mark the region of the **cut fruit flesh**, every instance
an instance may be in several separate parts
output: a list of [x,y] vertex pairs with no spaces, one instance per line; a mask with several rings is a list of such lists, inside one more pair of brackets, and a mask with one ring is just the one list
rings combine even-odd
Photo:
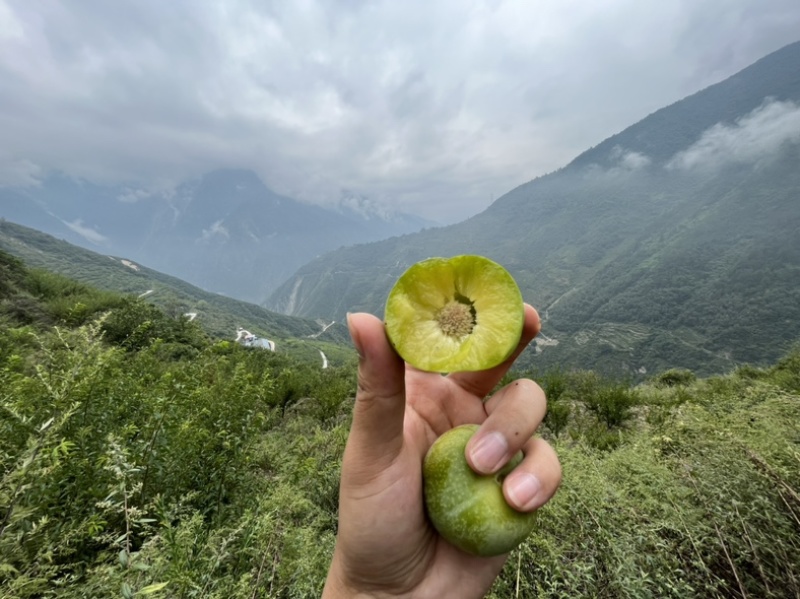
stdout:
[[524,307],[521,293],[513,278],[503,267],[485,257],[465,255],[451,258],[431,258],[413,265],[400,277],[388,297],[385,316],[387,334],[394,347],[405,361],[419,369],[438,372],[472,371],[490,368],[504,361],[515,349],[519,341],[524,320]]

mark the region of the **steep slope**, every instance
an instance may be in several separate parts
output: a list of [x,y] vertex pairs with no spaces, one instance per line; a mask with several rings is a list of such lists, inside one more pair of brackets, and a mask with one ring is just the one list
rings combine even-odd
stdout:
[[293,314],[339,318],[345,310],[365,310],[380,314],[384,298],[395,278],[411,263],[428,256],[480,252],[506,265],[518,280],[526,300],[538,307],[545,318],[544,336],[526,358],[537,363],[591,366],[620,373],[641,373],[681,365],[704,372],[725,370],[738,361],[766,362],[777,359],[800,334],[800,130],[800,42],[768,56],[729,79],[659,111],[578,157],[569,166],[510,191],[483,213],[457,225],[334,252],[304,266],[268,300],[267,306]]
[[99,254],[54,238],[41,232],[0,219],[0,249],[23,260],[28,266],[48,270],[100,289],[142,296],[172,316],[193,312],[198,323],[214,337],[231,339],[236,336],[237,327],[244,327],[259,335],[275,339],[309,340],[308,344],[314,348],[321,342],[349,346],[349,337],[343,325],[326,323],[274,313],[259,306],[206,292],[179,279],[166,275],[124,258]]

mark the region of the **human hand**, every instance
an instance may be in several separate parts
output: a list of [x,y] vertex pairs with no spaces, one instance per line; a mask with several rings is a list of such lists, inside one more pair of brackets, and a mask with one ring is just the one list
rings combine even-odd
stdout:
[[465,553],[446,542],[431,525],[425,514],[422,489],[422,463],[429,447],[445,431],[468,422],[482,425],[466,447],[466,457],[474,471],[486,474],[496,472],[521,449],[526,457],[504,481],[504,495],[511,506],[521,511],[534,511],[549,500],[561,482],[561,468],[555,452],[544,440],[532,436],[545,414],[546,402],[542,389],[530,380],[516,380],[483,401],[508,370],[515,359],[540,330],[540,321],[535,309],[525,305],[525,324],[517,350],[507,361],[491,370],[443,375],[419,371],[405,364],[389,345],[382,321],[368,314],[351,314],[348,319],[350,333],[359,355],[358,389],[353,414],[353,422],[343,459],[339,504],[339,528],[336,546],[322,597],[329,599],[349,597],[483,597],[501,570],[507,556],[480,558]]

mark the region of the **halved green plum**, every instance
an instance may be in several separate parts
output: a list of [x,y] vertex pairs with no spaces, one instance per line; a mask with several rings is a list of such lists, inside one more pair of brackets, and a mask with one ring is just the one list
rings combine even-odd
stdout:
[[431,258],[414,264],[396,282],[387,299],[385,317],[387,335],[394,348],[404,360],[418,369],[435,372],[479,371],[498,365],[511,355],[519,342],[524,322],[524,305],[521,293],[514,279],[502,266],[482,256],[461,255],[450,258]]

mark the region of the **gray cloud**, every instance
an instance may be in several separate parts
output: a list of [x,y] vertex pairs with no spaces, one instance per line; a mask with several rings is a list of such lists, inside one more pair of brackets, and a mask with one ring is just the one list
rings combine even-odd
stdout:
[[147,2],[91,0],[58,3],[0,0],[0,182],[34,180],[38,173],[54,168],[97,181],[124,182],[134,189],[164,189],[182,179],[222,166],[254,168],[275,191],[317,203],[338,203],[344,190],[449,223],[469,216],[512,187],[565,164],[581,151],[667,104],[731,74],[769,52],[798,39],[800,6],[795,0],[685,0],[656,4],[624,0],[563,2],[423,0],[268,2],[241,0]]
[[27,160],[9,160],[4,162],[0,162],[0,186],[25,187],[40,185],[40,178],[43,174],[41,167]]

